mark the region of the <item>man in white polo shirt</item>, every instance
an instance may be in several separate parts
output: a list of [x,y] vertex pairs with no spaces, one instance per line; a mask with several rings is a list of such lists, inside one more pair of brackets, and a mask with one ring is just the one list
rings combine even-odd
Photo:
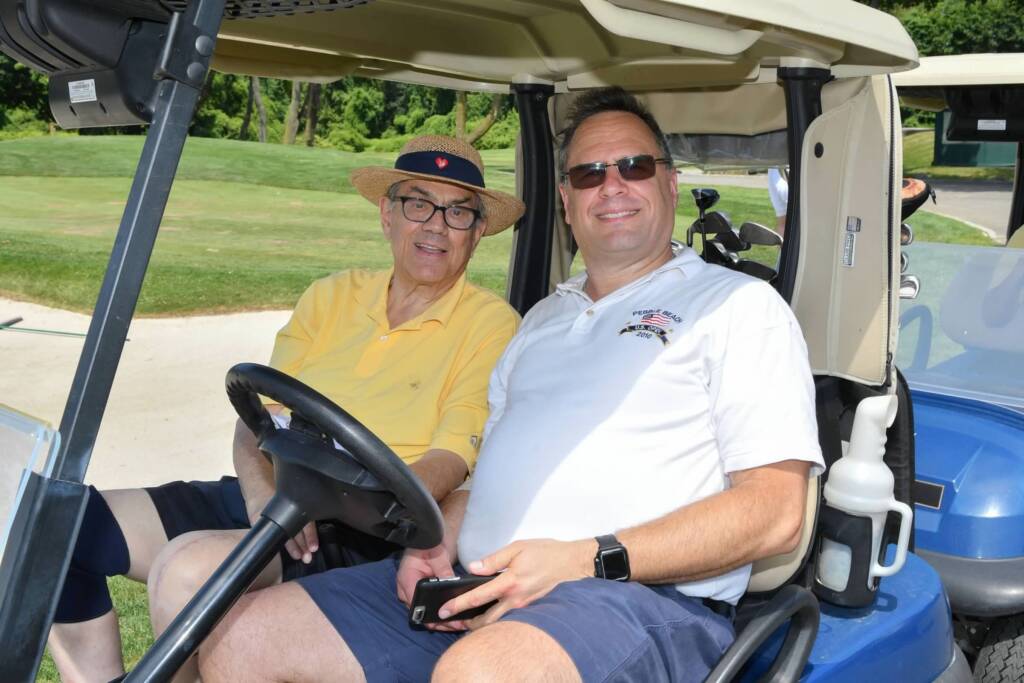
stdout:
[[[791,550],[800,537],[809,470],[822,468],[816,433],[813,388],[803,337],[789,308],[766,283],[702,262],[691,249],[671,250],[677,193],[669,152],[655,120],[630,95],[616,88],[583,94],[576,102],[560,149],[561,197],[588,269],[532,308],[499,362],[489,384],[490,415],[470,492],[457,490],[443,502],[448,531],[442,545],[428,551],[407,551],[401,559],[338,570],[261,592],[230,615],[201,653],[203,680],[307,680],[327,672],[335,680],[448,680],[590,680],[701,681],[734,637],[727,613],[746,589],[751,561]],[[442,606],[441,617],[496,601],[484,614],[419,631],[408,628],[406,607],[417,579],[466,572],[501,575]],[[296,655],[277,647],[271,657],[258,656],[267,618],[282,621],[275,630],[306,644]],[[318,610],[298,586],[315,595],[331,595],[339,609]]]

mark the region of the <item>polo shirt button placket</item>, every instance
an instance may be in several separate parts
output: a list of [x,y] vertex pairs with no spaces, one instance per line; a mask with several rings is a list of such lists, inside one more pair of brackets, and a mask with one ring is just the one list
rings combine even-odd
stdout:
[[573,331],[579,333],[583,333],[589,331],[594,321],[595,312],[592,306],[586,309],[582,315],[578,315],[572,327]]

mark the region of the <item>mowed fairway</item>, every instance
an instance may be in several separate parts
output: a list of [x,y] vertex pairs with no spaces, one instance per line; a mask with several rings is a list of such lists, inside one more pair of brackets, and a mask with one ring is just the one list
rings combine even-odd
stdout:
[[[170,197],[139,304],[139,314],[174,314],[291,307],[302,290],[314,279],[346,267],[388,268],[391,253],[380,231],[377,209],[347,185],[348,170],[358,165],[388,162],[385,157],[214,140],[191,140]],[[128,193],[133,166],[124,159],[137,159],[141,142],[133,138],[64,137],[53,140],[42,138],[0,144],[0,293],[72,310],[88,311],[92,308]],[[483,240],[470,267],[470,280],[503,293],[512,232]],[[511,190],[512,174],[497,162],[487,175],[490,185]],[[510,151],[498,154],[511,161]]]
[[[356,154],[324,149],[195,138],[186,145],[138,305],[139,315],[164,315],[289,308],[313,279],[344,268],[387,268],[391,255],[380,231],[377,209],[355,192],[346,179],[352,168],[373,164],[390,166],[395,155],[375,153]],[[93,307],[144,139],[138,136],[67,136],[62,135],[0,142],[0,295],[88,313]],[[469,267],[470,280],[503,295],[513,231],[483,240]],[[722,199],[716,208],[729,213],[736,225],[749,220],[774,225],[774,216],[765,190],[720,186]],[[987,237],[954,220],[920,214],[914,218],[919,240],[991,244]],[[484,151],[488,186],[511,192],[514,187],[514,154],[512,150]],[[676,236],[680,239],[695,215],[688,186],[681,186]],[[754,258],[774,264],[774,250],[755,250]],[[713,174],[705,184],[717,186]]]

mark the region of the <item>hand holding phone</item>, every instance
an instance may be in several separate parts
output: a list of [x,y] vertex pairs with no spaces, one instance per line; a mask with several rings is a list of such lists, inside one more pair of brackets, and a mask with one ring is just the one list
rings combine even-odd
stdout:
[[471,619],[485,612],[498,601],[495,600],[481,606],[452,615],[445,619],[438,618],[438,610],[448,601],[480,586],[497,577],[497,575],[484,576],[478,575],[468,575],[445,578],[425,578],[418,582],[410,605],[409,622],[411,626],[418,628],[426,624]]

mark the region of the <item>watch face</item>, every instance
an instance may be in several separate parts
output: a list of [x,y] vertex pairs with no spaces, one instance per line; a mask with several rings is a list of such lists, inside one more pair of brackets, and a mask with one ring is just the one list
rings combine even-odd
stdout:
[[627,556],[625,550],[621,548],[617,548],[601,552],[601,560],[605,578],[615,580],[620,580],[628,576],[629,570]]

